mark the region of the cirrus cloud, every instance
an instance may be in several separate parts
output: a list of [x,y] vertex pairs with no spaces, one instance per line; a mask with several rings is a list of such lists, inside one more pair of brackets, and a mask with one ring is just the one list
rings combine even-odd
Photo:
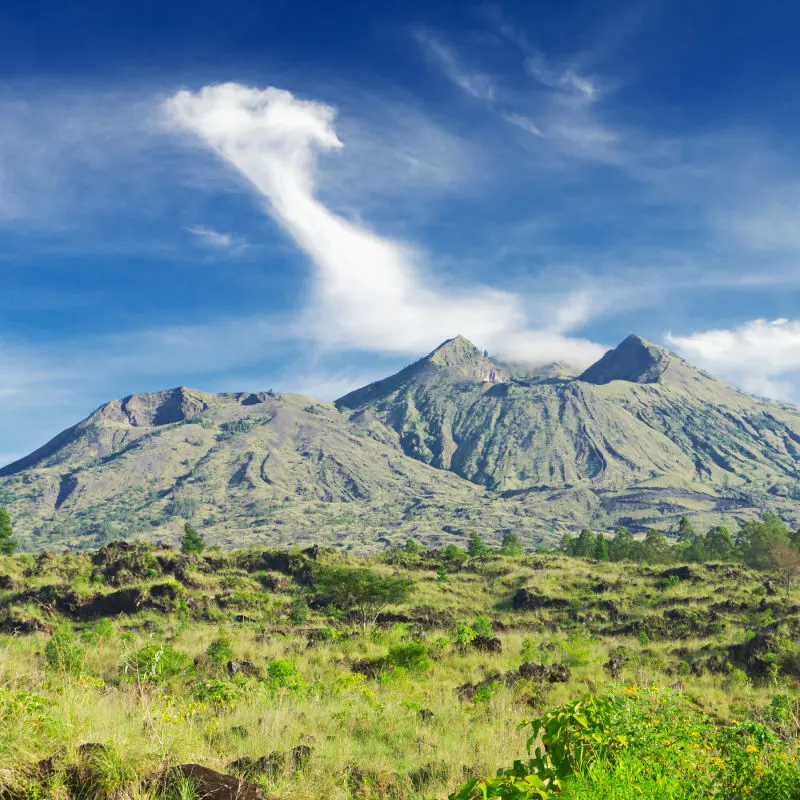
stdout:
[[[479,284],[465,285],[432,274],[425,266],[423,255],[411,245],[385,237],[332,211],[317,195],[317,153],[344,148],[334,128],[335,109],[321,102],[300,99],[287,91],[271,87],[261,89],[230,83],[203,87],[199,92],[182,90],[165,101],[164,112],[178,131],[189,132],[248,180],[265,205],[265,210],[292,238],[314,266],[310,298],[298,321],[295,335],[314,339],[327,346],[396,353],[420,353],[459,332],[483,345],[502,351],[512,342],[535,341],[538,334],[555,348],[559,357],[581,365],[598,358],[605,348],[585,340],[566,337],[562,326],[542,329],[529,325],[524,299],[517,294]],[[532,361],[550,360],[545,348],[533,347]]]

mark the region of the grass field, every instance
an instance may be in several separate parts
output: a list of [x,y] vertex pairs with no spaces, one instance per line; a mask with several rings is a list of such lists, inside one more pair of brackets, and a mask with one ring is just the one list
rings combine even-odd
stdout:
[[[720,797],[796,797],[799,784],[794,764],[798,706],[797,595],[771,594],[764,575],[734,564],[692,565],[686,579],[664,576],[664,567],[599,563],[551,555],[444,560],[437,554],[407,556],[405,565],[365,562],[324,550],[290,553],[256,550],[188,556],[143,545],[111,546],[95,554],[0,556],[0,782],[7,797],[231,797],[251,791],[280,798],[443,798],[460,791],[459,797],[706,797],[717,785]],[[411,595],[364,630],[343,602],[332,606],[315,589],[315,574],[327,566],[363,566],[381,575],[410,579]],[[535,788],[525,745],[533,730],[519,723],[548,716],[554,738],[536,772],[544,788]],[[512,766],[518,758],[530,784],[522,790],[473,783]],[[174,770],[192,763],[236,779],[224,796],[190,769]],[[593,717],[567,705],[589,694],[603,704]],[[556,764],[560,743],[566,747],[563,763]]]

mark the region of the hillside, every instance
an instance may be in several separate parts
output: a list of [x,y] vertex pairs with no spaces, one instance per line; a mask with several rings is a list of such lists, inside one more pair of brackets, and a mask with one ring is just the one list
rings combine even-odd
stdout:
[[771,509],[796,524],[800,461],[800,412],[794,407],[753,398],[709,376],[668,351],[632,335],[579,376],[560,363],[533,368],[497,362],[459,336],[398,373],[347,395],[333,405],[290,394],[212,394],[181,388],[112,401],[25,458],[0,470],[0,502],[8,504],[22,545],[38,549],[58,543],[87,546],[130,535],[175,541],[185,519],[191,519],[210,541],[229,547],[256,542],[274,544],[326,542],[371,551],[412,536],[435,546],[460,540],[474,528],[493,540],[514,529],[529,546],[587,524],[608,530],[623,522],[638,531],[652,525],[669,531],[684,514],[702,525],[740,520]]

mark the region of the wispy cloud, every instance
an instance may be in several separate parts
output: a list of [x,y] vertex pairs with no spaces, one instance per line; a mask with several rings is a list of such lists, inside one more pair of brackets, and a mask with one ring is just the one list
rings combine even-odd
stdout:
[[536,123],[528,116],[516,112],[512,113],[506,113],[502,115],[504,120],[510,124],[521,129],[526,132],[539,137],[544,137],[545,135]]
[[213,249],[222,250],[240,249],[245,246],[243,239],[233,234],[220,232],[211,227],[201,226],[187,227],[187,231],[196,237],[198,241],[204,245]]
[[257,89],[235,84],[207,86],[198,92],[182,91],[165,101],[165,112],[179,130],[191,132],[248,180],[265,201],[267,212],[290,234],[315,267],[310,299],[297,328],[298,335],[310,336],[326,346],[401,353],[421,353],[458,331],[489,348],[501,350],[506,342],[533,341],[541,332],[551,343],[557,340],[562,355],[572,347],[572,360],[585,363],[603,352],[603,347],[581,340],[567,340],[560,332],[532,330],[527,324],[523,297],[483,285],[466,285],[434,275],[426,266],[424,256],[411,245],[378,235],[363,224],[352,223],[332,211],[317,196],[315,164],[317,152],[340,150],[343,146],[334,128],[335,110],[324,103],[299,99],[278,88]]
[[800,372],[800,321],[781,319],[770,321],[761,319],[750,321],[732,329],[718,329],[697,332],[686,336],[667,334],[666,341],[682,355],[694,363],[730,380],[750,392],[782,400],[791,400],[794,394],[795,382]]
[[584,103],[591,103],[597,101],[599,94],[595,80],[578,74],[573,67],[568,67],[562,70],[553,69],[546,59],[543,54],[539,53],[526,59],[526,68],[529,74],[537,81],[548,88],[555,89]]
[[477,99],[492,101],[496,95],[496,89],[491,79],[485,74],[469,71],[462,66],[454,52],[435,37],[423,30],[415,30],[413,34],[428,58],[438,66],[446,76],[450,80],[468,94]]

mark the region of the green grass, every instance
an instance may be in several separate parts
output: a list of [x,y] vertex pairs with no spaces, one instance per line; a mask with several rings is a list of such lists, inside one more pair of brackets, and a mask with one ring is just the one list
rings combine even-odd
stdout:
[[[0,592],[0,626],[28,619],[53,628],[28,635],[0,635],[0,784],[56,797],[75,770],[91,773],[95,795],[122,787],[124,797],[153,797],[149,777],[175,764],[199,763],[229,774],[236,759],[278,758],[278,767],[249,776],[271,796],[286,798],[445,798],[468,780],[482,777],[525,757],[527,733],[517,725],[592,692],[602,696],[623,686],[667,687],[688,709],[726,731],[736,721],[767,725],[791,752],[797,732],[797,676],[793,642],[797,597],[764,596],[764,575],[739,567],[692,566],[698,579],[664,587],[656,569],[632,564],[601,564],[560,557],[462,559],[447,563],[448,581],[436,579],[443,560],[435,554],[408,556],[408,566],[365,562],[379,573],[409,577],[415,582],[410,602],[394,611],[409,621],[384,623],[364,634],[346,612],[316,607],[307,569],[315,564],[313,557],[256,550],[209,554],[186,559],[174,550],[133,549],[41,557],[22,555],[0,558],[0,571],[12,588]],[[637,782],[652,759],[636,762],[633,748],[612,765],[601,762],[563,783],[563,797],[619,796]],[[144,600],[135,612],[83,621],[81,608],[108,594],[133,587]],[[570,666],[568,682],[506,681],[505,676],[527,661]],[[734,648],[762,635],[775,649],[775,672],[761,674],[759,657],[736,659]],[[522,586],[569,602],[566,606],[514,612],[510,600]],[[502,653],[481,652],[456,633],[460,625],[487,631],[487,617],[502,645]],[[714,612],[725,625],[686,632],[686,618],[664,616],[675,608],[703,622]],[[258,675],[230,677],[224,664],[228,656],[253,663]],[[324,550],[317,559],[330,565],[365,564],[361,560]],[[308,619],[291,625],[297,595],[309,598]],[[312,748],[309,761],[295,770],[289,754],[300,744]],[[44,782],[36,776],[36,763],[54,757],[55,774]],[[711,612],[711,605],[727,598],[746,605],[744,611]],[[79,748],[88,742],[105,746],[87,766]],[[666,763],[650,783],[678,781]],[[71,610],[58,611],[58,601],[75,591]],[[482,686],[460,700],[456,690],[466,684]],[[353,669],[364,662],[378,665],[366,675]],[[605,667],[614,655],[620,662],[614,673]],[[759,610],[763,597],[771,613]]]

